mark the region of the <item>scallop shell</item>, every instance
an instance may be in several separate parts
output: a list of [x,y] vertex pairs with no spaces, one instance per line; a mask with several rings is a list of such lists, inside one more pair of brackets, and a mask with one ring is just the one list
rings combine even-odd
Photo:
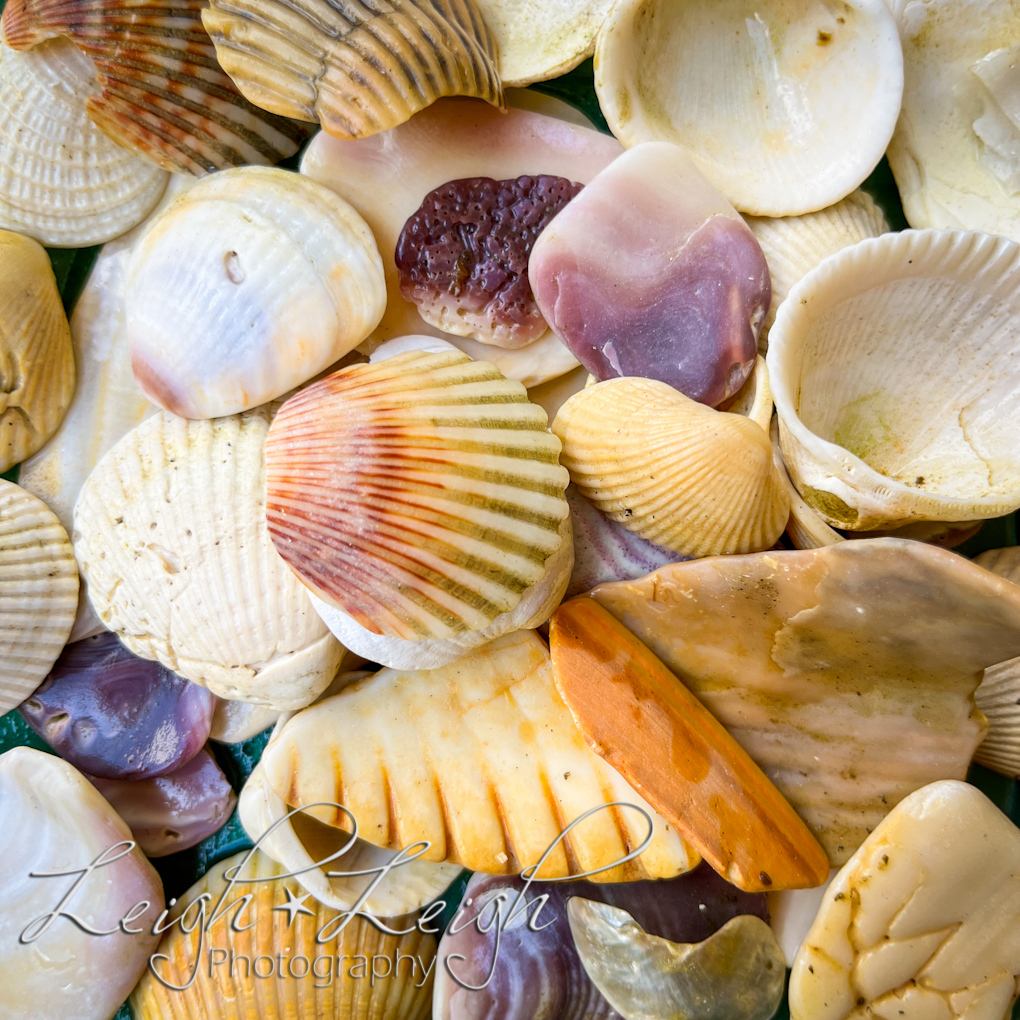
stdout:
[[245,101],[216,62],[215,49],[201,22],[203,0],[174,0],[167,4],[147,4],[145,0],[8,0],[2,19],[3,37],[9,46],[22,51],[54,37],[67,36],[94,62],[94,76],[86,106],[93,122],[113,141],[167,171],[200,175],[219,169],[247,164],[272,164],[295,153],[310,131],[307,126],[268,114]]
[[597,37],[595,85],[603,112],[614,134],[627,146],[659,139],[684,146],[700,170],[740,211],[760,216],[790,216],[832,206],[858,187],[879,162],[896,125],[903,87],[903,61],[896,25],[883,0],[855,0],[837,5],[798,4],[794,12],[785,0],[619,0]]
[[74,621],[78,595],[78,573],[69,539],[57,518],[40,500],[13,483],[0,479],[0,715],[10,711],[31,695],[46,677],[67,641]]
[[364,138],[395,127],[443,96],[475,96],[503,109],[502,89],[495,65],[495,41],[474,0],[389,0],[384,6],[367,0],[347,0],[341,5],[324,5],[305,0],[290,4],[277,0],[214,0],[201,18],[215,44],[217,59],[245,97],[264,109],[289,117],[320,123],[326,132],[344,139]]
[[108,241],[139,223],[158,202],[169,176],[110,141],[89,119],[85,102],[95,87],[95,71],[90,59],[65,40],[55,40],[22,54],[0,42],[0,228],[18,231],[50,246],[79,247]]
[[39,449],[57,429],[68,408],[75,387],[75,365],[69,329],[49,257],[38,243],[26,237],[0,230],[0,293],[5,296],[0,312],[0,473],[5,471]]
[[563,444],[562,460],[582,495],[627,529],[660,546],[690,556],[757,551],[772,546],[785,529],[790,504],[781,476],[774,466],[767,433],[750,419],[699,404],[663,383],[653,380],[624,377],[597,383],[568,398],[551,426]]
[[101,460],[82,488],[74,513],[75,552],[98,618],[136,654],[153,660],[225,698],[243,700],[282,710],[308,705],[333,680],[343,651],[313,610],[303,587],[272,548],[264,517],[264,445],[272,410],[265,406],[243,414],[206,421],[189,421],[160,412],[125,435]]
[[768,366],[780,424],[780,440],[787,469],[801,496],[831,525],[860,532],[893,528],[915,521],[972,521],[1004,515],[1020,507],[1020,464],[1015,439],[1020,422],[1020,375],[1017,334],[1020,327],[1020,246],[1000,237],[964,232],[908,231],[866,240],[827,259],[798,283],[782,306],[771,332]]
[[[386,922],[390,930],[404,934],[385,934],[364,917],[355,915],[342,928],[334,912],[315,902],[267,856],[257,851],[240,853],[217,864],[181,897],[170,917],[177,923],[163,937],[152,964],[130,998],[136,1020],[179,1020],[184,1017],[224,1020],[425,1020],[429,1016],[436,950],[436,936],[419,931],[412,916]],[[224,873],[231,870],[239,879],[232,885]],[[201,909],[203,924],[191,927]],[[252,896],[250,904],[236,906],[245,896]],[[204,894],[210,899],[197,906]],[[212,950],[222,950],[222,959]]]

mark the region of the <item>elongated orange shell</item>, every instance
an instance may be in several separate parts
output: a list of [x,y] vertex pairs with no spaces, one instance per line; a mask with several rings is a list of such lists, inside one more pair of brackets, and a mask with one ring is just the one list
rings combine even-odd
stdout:
[[545,411],[529,402],[523,385],[506,380],[491,363],[473,361],[459,351],[436,353],[413,351],[377,363],[350,366],[304,389],[284,404],[269,430],[266,446],[268,527],[277,550],[312,591],[374,633],[407,639],[442,638],[483,627],[518,604],[524,591],[543,577],[545,563],[562,543],[560,527],[569,510],[563,494],[569,477],[558,461],[560,442],[547,431]]
[[217,63],[215,49],[201,21],[202,0],[9,0],[2,17],[3,40],[15,50],[26,50],[54,37],[66,36],[94,60],[100,92],[86,101],[91,120],[113,141],[169,171],[200,175],[220,169],[248,164],[271,165],[295,153],[310,132],[306,125],[280,118],[255,107],[243,97]]

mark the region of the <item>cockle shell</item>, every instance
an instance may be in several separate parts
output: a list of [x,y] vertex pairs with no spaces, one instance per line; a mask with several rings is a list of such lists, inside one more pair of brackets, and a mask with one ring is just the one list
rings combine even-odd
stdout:
[[50,671],[68,638],[73,624],[78,598],[78,573],[68,536],[53,513],[38,499],[13,483],[0,479],[0,715],[13,709],[33,693]]
[[216,57],[245,97],[264,109],[288,117],[320,123],[328,134],[347,139],[363,138],[394,128],[443,96],[476,96],[502,109],[502,89],[495,65],[496,43],[474,0],[390,0],[383,6],[368,0],[345,0],[344,4],[322,6],[309,0],[289,5],[280,0],[214,0],[201,17],[216,46]]
[[179,197],[149,227],[133,248],[125,288],[125,317],[134,376],[144,394],[168,411],[188,418],[211,418],[241,412],[280,396],[334,363],[369,335],[381,319],[386,300],[382,261],[368,226],[352,208],[330,190],[296,173],[272,168],[246,166],[213,175]]
[[906,798],[881,822],[829,886],[822,907],[793,966],[789,990],[791,1020],[896,1020],[900,1017],[1005,1020],[1016,995],[1016,981],[1020,973],[1020,832],[979,790],[963,782],[945,781],[929,785]]
[[623,377],[589,386],[565,401],[551,427],[563,444],[562,459],[580,493],[621,525],[656,544],[691,557],[754,551],[770,547],[783,532],[789,512],[789,500],[781,478],[774,465],[768,435],[758,424],[740,415],[714,410],[655,380]]
[[0,230],[0,293],[4,297],[0,309],[0,472],[4,472],[38,450],[57,429],[68,408],[75,387],[75,366],[69,328],[50,261],[44,249],[30,238]]
[[[360,835],[379,846],[398,850],[424,839],[430,844],[422,860],[455,863],[487,873],[512,874],[537,863],[565,827],[593,808],[596,812],[573,827],[545,860],[537,877],[543,879],[608,868],[595,876],[595,881],[622,881],[651,877],[670,877],[691,869],[699,859],[620,775],[589,749],[555,688],[547,647],[534,631],[519,631],[500,638],[442,669],[415,672],[386,669],[295,715],[269,742],[261,760],[267,781],[283,801],[330,825],[345,826],[345,814],[317,803],[343,804],[357,820]],[[638,857],[622,865],[620,861],[649,835],[650,818],[652,841]],[[598,808],[619,802],[633,807]]]
[[[418,930],[413,915],[384,922],[393,934],[382,932],[367,918],[353,915],[344,926],[336,913],[313,901],[273,860],[257,851],[246,851],[218,863],[181,897],[170,916],[175,923],[161,941],[151,967],[132,994],[131,1003],[136,1020],[177,1020],[184,1017],[211,1020],[386,1020],[427,1020],[435,972],[436,937]],[[232,885],[225,872],[238,879]]]
[[113,141],[167,171],[200,175],[234,165],[275,163],[294,154],[310,132],[308,126],[271,115],[246,102],[217,63],[215,49],[201,22],[202,0],[173,0],[161,5],[144,0],[8,0],[2,18],[3,37],[9,46],[22,51],[59,36],[69,37],[95,65],[86,105],[91,120]]
[[429,352],[410,350],[375,364],[350,366],[302,390],[283,405],[268,434],[266,519],[277,550],[316,597],[316,608],[347,647],[371,660],[402,668],[434,668],[505,632],[542,623],[562,597],[572,564],[568,508],[562,494],[568,479],[558,461],[559,441],[547,432],[545,412],[528,401],[523,386],[507,380],[488,362],[473,362],[460,351]]
[[903,88],[903,61],[896,25],[883,0],[859,0],[831,5],[813,0],[792,7],[783,0],[619,0],[598,36],[595,63],[595,86],[602,110],[614,134],[628,147],[649,140],[667,140],[685,147],[701,171],[742,212],[762,216],[798,215],[831,206],[857,188],[879,162],[896,125]]
[[[149,956],[159,939],[149,933],[165,902],[160,878],[138,848],[130,848],[131,831],[88,780],[69,764],[56,757],[28,747],[15,747],[0,756],[0,985],[4,1020],[37,1020],[59,1016],[68,1020],[105,1020],[113,1016],[147,966]],[[68,901],[61,902],[87,867],[105,855],[105,860]],[[67,911],[46,928],[45,913],[58,910]],[[71,914],[98,934],[88,934],[68,918]],[[131,915],[125,926],[138,934],[127,934],[117,926]],[[34,871],[51,877],[29,877]]]
[[892,233],[864,241],[826,259],[797,284],[781,308],[771,332],[767,362],[779,418],[782,453],[790,476],[804,500],[832,526],[859,532],[886,529],[917,521],[971,521],[1003,515],[1020,507],[1020,462],[1014,437],[1020,424],[1020,397],[1017,332],[1020,327],[1020,245],[987,234],[927,230]]
[[264,517],[264,445],[272,410],[265,406],[243,414],[206,421],[190,421],[160,412],[128,433],[103,457],[83,487],[75,508],[75,550],[93,605],[104,625],[118,633],[128,648],[221,695],[286,710],[308,704],[331,683],[343,651],[312,608],[304,588],[272,548]]
[[0,41],[0,228],[15,230],[50,246],[79,247],[108,241],[139,223],[159,201],[169,175],[109,140],[89,118],[85,103],[95,86],[95,70],[90,59],[67,40],[55,40],[21,54]]

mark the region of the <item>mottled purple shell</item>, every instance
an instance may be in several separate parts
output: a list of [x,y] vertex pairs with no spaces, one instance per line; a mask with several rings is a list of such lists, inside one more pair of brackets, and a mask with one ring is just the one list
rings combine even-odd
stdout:
[[66,646],[43,685],[19,709],[26,722],[64,758],[87,774],[112,779],[145,779],[176,770],[196,755],[208,739],[216,700],[209,691],[180,677],[154,661],[139,658],[126,649],[112,632],[105,632]]
[[[677,942],[702,942],[736,915],[751,914],[769,920],[765,895],[740,892],[703,863],[692,872],[671,880],[608,884],[579,881],[564,883],[533,883],[526,894],[529,904],[545,893],[550,897],[536,917],[530,907],[501,931],[497,953],[494,897],[504,890],[509,894],[501,916],[507,918],[524,883],[518,877],[474,875],[467,886],[463,908],[440,941],[432,1020],[620,1020],[587,976],[574,947],[566,909],[567,898],[575,896],[601,901],[627,910],[647,932]],[[469,990],[451,976],[451,968],[463,984],[479,986],[492,974],[484,988]],[[548,925],[537,932],[528,927],[529,917],[536,928]]]

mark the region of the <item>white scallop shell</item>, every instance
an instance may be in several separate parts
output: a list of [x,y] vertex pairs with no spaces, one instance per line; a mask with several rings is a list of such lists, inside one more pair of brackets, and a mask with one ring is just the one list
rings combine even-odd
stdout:
[[86,111],[86,100],[96,88],[92,61],[70,41],[56,39],[25,52],[16,52],[0,41],[0,227],[27,234],[45,244],[63,247],[79,247],[111,240],[140,222],[158,202],[170,175],[113,143],[91,122]]
[[700,170],[740,211],[761,216],[785,216],[806,213],[833,205],[858,187],[879,162],[896,124],[903,86],[903,62],[895,21],[882,0],[854,0],[834,5],[812,0],[792,6],[785,0],[619,0],[597,37],[595,85],[602,110],[614,134],[628,147],[644,141],[665,140],[684,146]]

